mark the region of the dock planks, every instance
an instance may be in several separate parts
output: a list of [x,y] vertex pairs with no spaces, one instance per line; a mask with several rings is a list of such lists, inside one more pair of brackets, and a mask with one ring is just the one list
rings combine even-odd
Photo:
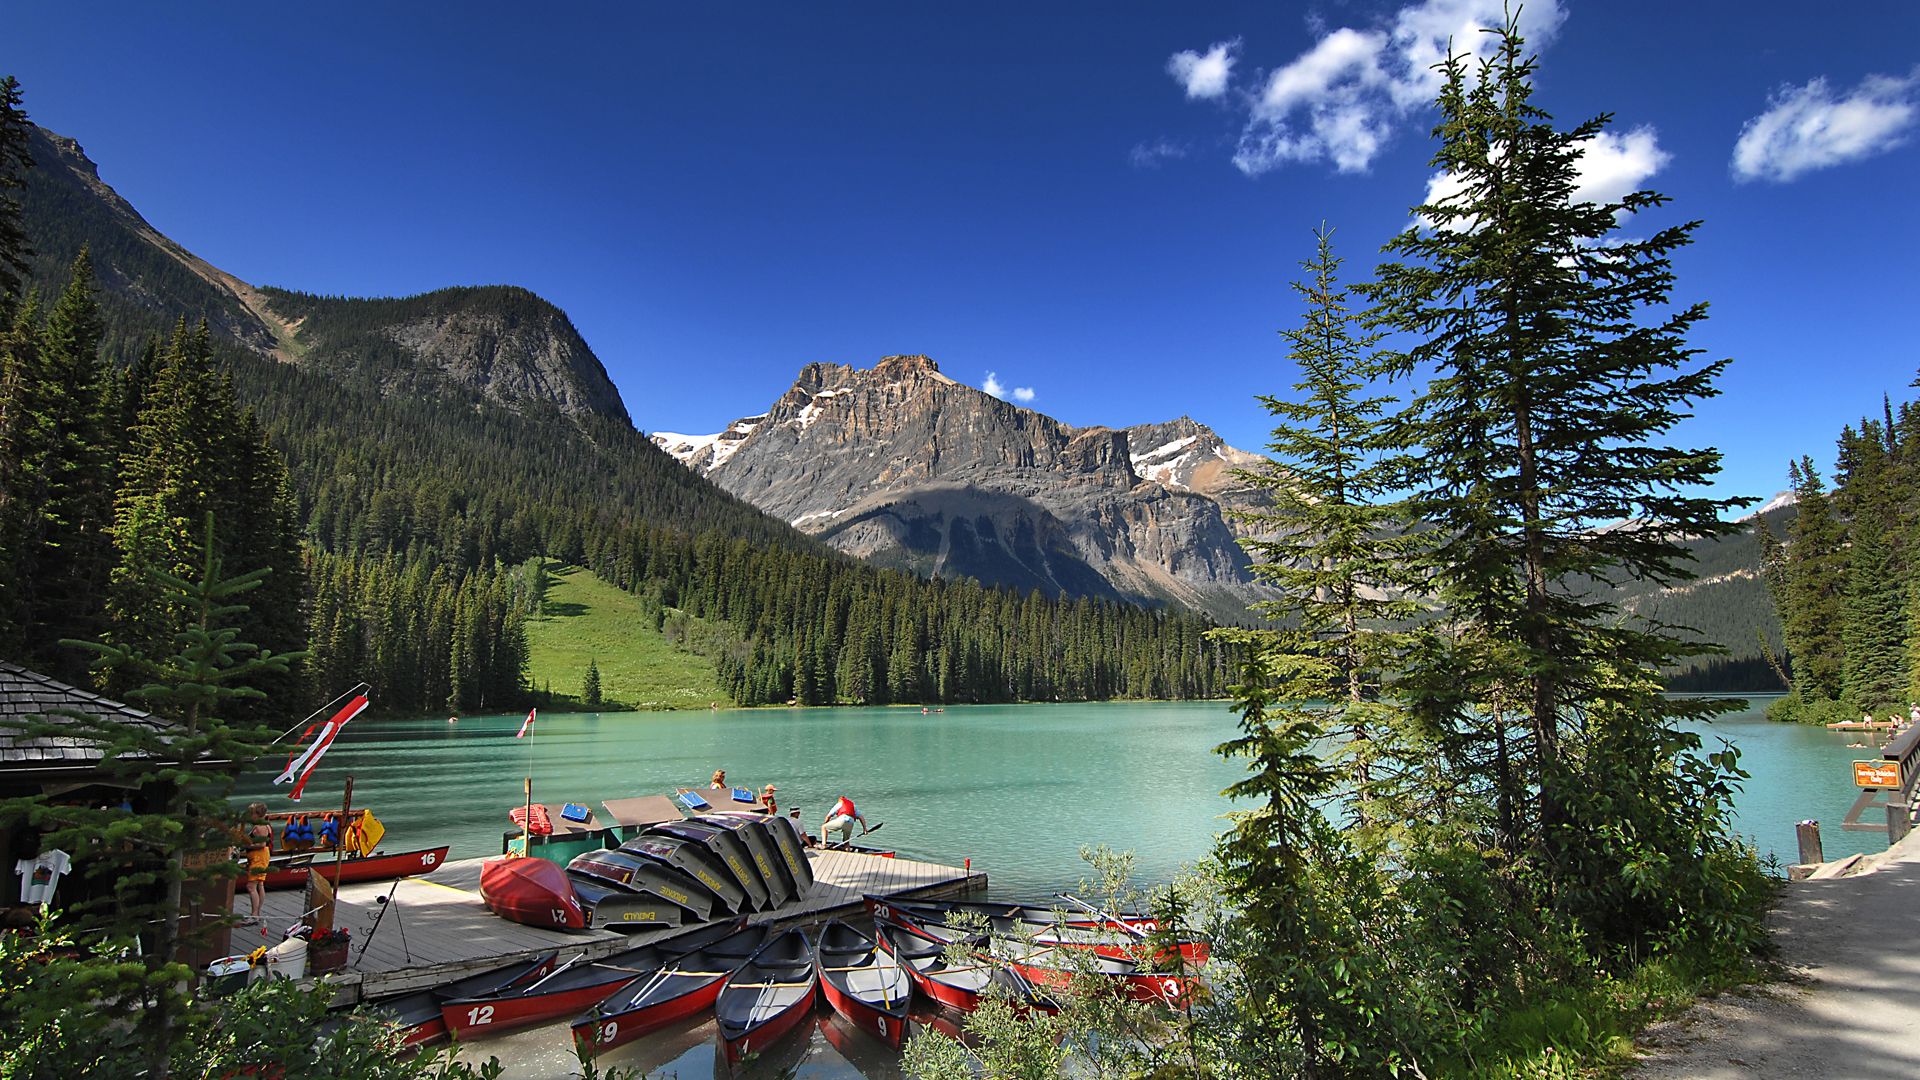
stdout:
[[[430,876],[344,886],[336,899],[335,926],[352,929],[352,948],[346,969],[329,975],[345,1004],[425,988],[548,950],[559,949],[593,959],[668,936],[668,931],[621,933],[600,929],[566,932],[522,925],[495,916],[482,902],[478,889],[481,859],[450,861]],[[808,852],[817,881],[807,898],[778,910],[756,914],[749,920],[785,926],[810,924],[859,910],[864,894],[937,896],[985,888],[986,875],[938,863],[818,849]],[[252,927],[234,928],[235,951],[278,940],[278,934],[301,920],[304,889],[268,892],[264,911],[271,940]],[[392,893],[392,906],[369,940],[368,933],[382,909],[377,899]],[[235,901],[238,912],[247,910],[244,894]]]

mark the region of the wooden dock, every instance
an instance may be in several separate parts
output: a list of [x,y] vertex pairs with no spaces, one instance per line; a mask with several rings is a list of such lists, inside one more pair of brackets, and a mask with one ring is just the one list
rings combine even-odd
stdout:
[[[346,1004],[429,987],[553,949],[594,959],[680,931],[621,933],[608,930],[557,931],[523,925],[497,917],[483,904],[478,889],[481,858],[449,862],[429,876],[342,887],[337,898],[334,926],[350,929],[352,947],[346,969],[325,976],[341,990],[340,1003]],[[929,897],[962,894],[986,888],[987,876],[958,867],[850,852],[809,850],[816,882],[808,897],[777,910],[754,914],[749,922],[802,926],[861,911],[864,894]],[[278,933],[301,920],[304,889],[268,892],[263,920],[272,938],[261,935],[259,927],[235,927],[232,940],[235,953],[278,941]],[[244,893],[236,899],[236,910],[243,915],[247,908]]]

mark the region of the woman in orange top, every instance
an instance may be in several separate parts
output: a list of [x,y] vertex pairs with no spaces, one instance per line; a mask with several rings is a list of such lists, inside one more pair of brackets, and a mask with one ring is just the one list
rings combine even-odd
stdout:
[[246,842],[246,886],[251,909],[249,923],[259,923],[264,899],[264,886],[271,855],[272,826],[264,819],[268,808],[262,802],[253,802],[246,808],[247,822],[244,831]]
[[729,788],[726,779],[726,774],[724,769],[716,769],[710,781],[710,789],[723,790]]

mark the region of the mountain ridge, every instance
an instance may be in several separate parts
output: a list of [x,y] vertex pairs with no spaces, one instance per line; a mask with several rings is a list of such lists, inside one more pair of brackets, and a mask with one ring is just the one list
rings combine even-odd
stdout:
[[655,432],[654,443],[727,491],[852,555],[938,577],[968,577],[1016,588],[1178,605],[1235,621],[1245,620],[1247,603],[1262,594],[1227,512],[1258,503],[1258,491],[1233,474],[1264,459],[1228,446],[1214,431],[1188,418],[1132,428],[1069,425],[951,379],[926,355],[885,356],[869,368],[818,362],[803,365],[791,386],[763,412],[743,417],[711,436]]
[[[324,370],[364,370],[371,361],[398,370],[402,361],[434,371],[444,386],[516,408],[551,404],[568,416],[600,415],[632,424],[623,400],[600,361],[559,307],[519,286],[467,286],[396,298],[325,297],[253,284],[204,260],[157,229],[105,180],[78,140],[35,126],[28,144],[36,165],[22,199],[26,215],[40,224],[31,274],[36,280],[60,281],[83,246],[91,249],[101,290],[122,325],[150,334],[164,333],[176,318],[205,319],[215,334],[262,358]],[[373,310],[407,312],[404,324],[382,330],[371,325]],[[444,302],[451,296],[467,301],[465,309],[448,310]]]

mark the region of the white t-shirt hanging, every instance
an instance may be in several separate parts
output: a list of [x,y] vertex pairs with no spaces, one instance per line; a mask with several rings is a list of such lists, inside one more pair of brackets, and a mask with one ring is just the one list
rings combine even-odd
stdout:
[[23,904],[44,904],[50,902],[60,879],[71,869],[69,854],[56,848],[42,853],[33,860],[17,860],[15,873],[21,877],[20,897]]

